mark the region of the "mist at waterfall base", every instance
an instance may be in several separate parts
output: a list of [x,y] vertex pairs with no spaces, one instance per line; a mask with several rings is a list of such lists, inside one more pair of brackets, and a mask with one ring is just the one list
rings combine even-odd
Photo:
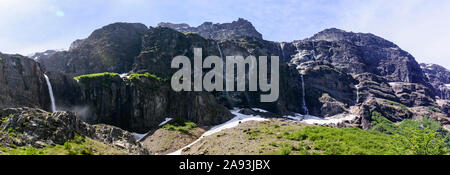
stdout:
[[91,112],[89,106],[85,105],[81,106],[77,106],[73,107],[68,111],[70,111],[74,113],[81,119],[84,121],[89,121],[94,120],[91,114]]

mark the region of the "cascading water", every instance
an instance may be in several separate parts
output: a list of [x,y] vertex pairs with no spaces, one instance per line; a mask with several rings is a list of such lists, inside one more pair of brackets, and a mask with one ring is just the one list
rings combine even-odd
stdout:
[[[226,95],[226,99],[229,105],[234,106],[231,101],[230,98],[231,98],[228,91],[226,90],[224,90],[224,91]],[[220,56],[220,57],[223,61],[223,56],[221,48],[218,42],[217,43],[216,42],[217,46]],[[226,78],[225,81],[227,81]],[[225,67],[225,64],[224,65]]]
[[282,56],[282,60],[283,59],[285,58],[284,49],[284,43],[280,43],[280,48]]
[[360,86],[359,85],[355,85],[355,87],[357,91],[357,92],[356,104],[358,104],[360,99],[360,92],[359,94]]
[[306,104],[305,95],[304,79],[304,78],[303,74],[301,74],[302,90],[303,91],[302,96],[302,104],[303,110],[304,110],[306,115],[309,115],[309,111]]
[[49,79],[47,75],[45,73],[44,76],[47,84],[50,97],[51,101],[51,111],[49,112],[55,112],[56,110],[55,100],[54,97],[52,87]]

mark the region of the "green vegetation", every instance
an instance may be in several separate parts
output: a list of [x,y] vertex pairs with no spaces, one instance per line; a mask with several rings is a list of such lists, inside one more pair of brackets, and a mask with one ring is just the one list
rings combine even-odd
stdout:
[[41,148],[37,148],[29,146],[19,147],[15,145],[10,145],[10,148],[4,147],[0,147],[0,155],[91,155],[114,154],[126,154],[126,152],[117,149],[99,142],[93,140],[82,136],[76,136],[71,140],[63,144],[65,145],[48,146]]
[[409,154],[424,155],[430,155],[443,154],[447,152],[450,148],[450,133],[443,128],[440,123],[434,120],[425,117],[425,118],[419,121],[407,119],[403,121],[397,125],[382,116],[378,113],[374,112],[372,116],[373,124],[374,126],[371,130],[395,136],[397,140],[401,141],[406,150],[410,150]]
[[164,81],[164,79],[160,77],[159,77],[156,75],[148,73],[142,74],[133,73],[131,74],[130,75],[128,79],[132,81],[133,82],[139,81],[141,79],[139,78],[145,77],[155,79],[159,81]]
[[189,134],[191,130],[197,127],[197,124],[196,124],[192,122],[181,119],[177,119],[172,121],[167,124],[166,124],[161,128],[166,129],[172,131],[179,131],[184,133]]
[[368,131],[357,128],[333,128],[318,126],[308,126],[301,130],[286,135],[286,138],[298,141],[309,141],[313,144],[309,145],[315,150],[318,150],[317,153],[328,155],[385,155],[406,154],[405,150],[399,150],[397,146],[400,144],[395,137],[380,132]]
[[3,60],[2,56],[1,58],[0,56],[0,62],[4,61]]
[[80,81],[87,80],[95,78],[103,77],[110,78],[117,76],[119,76],[119,74],[117,73],[103,72],[105,73],[99,73],[83,75],[75,77],[74,78],[75,80]]
[[428,110],[429,109],[434,112],[442,113],[442,112],[439,108],[432,106],[428,106]]
[[[255,127],[251,127],[245,130],[248,145],[252,145],[252,142],[261,145],[257,147],[247,146],[246,149],[265,155],[365,155],[439,155],[448,154],[450,136],[446,130],[442,128],[439,123],[431,119],[426,118],[420,121],[406,120],[398,124],[393,123],[378,113],[374,111],[372,118],[373,127],[369,130],[365,130],[358,128],[336,128],[321,126],[307,126],[300,124],[282,124],[275,122],[262,122]],[[232,143],[234,138],[228,138]]]
[[14,115],[10,114],[9,116],[5,116],[0,118],[0,123],[4,123],[8,121],[9,119],[10,118]]
[[111,80],[111,79],[116,76],[119,76],[119,74],[117,73],[103,72],[105,73],[99,73],[83,75],[75,77],[73,78],[76,80],[80,82],[85,84],[90,82],[90,80],[95,79],[103,78],[103,82],[101,82],[101,85],[105,87],[110,87],[112,83]]

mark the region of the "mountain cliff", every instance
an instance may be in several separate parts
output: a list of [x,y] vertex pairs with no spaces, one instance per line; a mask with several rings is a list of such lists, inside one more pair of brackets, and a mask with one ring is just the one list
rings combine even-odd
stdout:
[[[419,65],[413,56],[393,43],[372,34],[347,32],[339,29],[327,29],[309,38],[287,42],[266,41],[248,20],[240,19],[231,23],[219,24],[205,23],[197,27],[191,27],[186,24],[161,23],[155,28],[136,23],[114,23],[96,30],[87,38],[75,41],[68,51],[50,51],[30,56],[37,61],[18,55],[0,54],[0,81],[1,85],[0,108],[11,108],[12,114],[20,117],[33,113],[57,119],[60,115],[77,120],[77,124],[91,129],[91,125],[106,124],[106,129],[87,133],[83,130],[77,130],[77,134],[83,134],[87,137],[114,146],[113,142],[101,141],[96,134],[116,131],[129,138],[130,134],[122,130],[140,133],[148,133],[161,128],[160,124],[170,118],[189,121],[207,127],[223,123],[233,118],[232,108],[245,108],[242,112],[253,113],[255,109],[267,111],[271,117],[280,118],[291,116],[316,117],[324,120],[357,116],[351,121],[329,125],[333,127],[357,127],[368,129],[375,127],[377,116],[381,114],[388,122],[399,122],[410,119],[419,120],[424,118],[436,121],[443,126],[449,125],[449,103],[448,98],[449,70],[436,65]],[[202,48],[203,59],[211,55],[219,56],[223,59],[230,55],[250,56],[280,56],[280,97],[275,103],[260,103],[261,91],[253,92],[175,92],[170,86],[171,75],[177,70],[170,68],[172,59],[176,56],[183,55],[193,60],[193,48]],[[50,114],[34,108],[38,108],[50,111],[50,94],[43,73],[47,75],[52,86],[57,110],[71,111]],[[134,144],[132,139],[127,139],[128,148],[143,153],[139,146]],[[74,133],[57,142],[70,141]],[[49,143],[53,138],[44,138],[40,140]],[[59,123],[58,125],[73,125],[70,123]],[[21,110],[26,111],[26,115],[19,114]],[[80,118],[86,123],[78,122]],[[122,128],[117,131],[114,127]]]

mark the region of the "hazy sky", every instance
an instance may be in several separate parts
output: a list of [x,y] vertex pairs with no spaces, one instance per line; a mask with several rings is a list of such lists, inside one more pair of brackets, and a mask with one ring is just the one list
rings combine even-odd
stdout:
[[394,42],[402,48],[414,55],[419,62],[438,63],[450,69],[450,1],[446,0],[303,0],[139,0],[0,0],[0,52],[7,53],[19,53],[24,55],[49,49],[67,49],[75,39],[85,38],[94,30],[110,23],[117,22],[140,22],[152,27],[161,22],[187,23],[192,26],[196,26],[206,21],[217,23],[230,22],[240,17],[244,18],[252,22],[265,39],[276,41],[289,41],[307,38],[324,29],[334,27],[355,32],[372,33]]

